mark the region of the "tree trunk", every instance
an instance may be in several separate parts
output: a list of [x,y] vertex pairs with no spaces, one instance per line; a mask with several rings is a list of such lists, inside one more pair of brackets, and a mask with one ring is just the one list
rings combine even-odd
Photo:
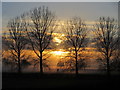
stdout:
[[110,70],[109,61],[109,57],[107,57],[107,75],[109,78],[110,74]]
[[106,50],[106,58],[107,62],[106,60],[107,64],[107,74],[108,78],[110,75],[110,71],[109,60],[110,60],[109,55],[109,48],[108,50],[109,45]]
[[76,59],[78,59],[77,55],[77,51],[75,51],[75,55],[76,63],[76,76],[78,76],[78,60]]
[[20,53],[18,53],[18,73],[21,73],[21,68],[20,57]]
[[42,52],[40,52],[40,73],[43,74],[43,69],[42,58]]

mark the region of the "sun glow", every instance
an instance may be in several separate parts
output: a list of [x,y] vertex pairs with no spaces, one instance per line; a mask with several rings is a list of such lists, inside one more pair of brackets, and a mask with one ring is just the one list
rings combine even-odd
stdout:
[[53,53],[57,55],[61,55],[65,52],[59,51],[54,51]]
[[65,55],[69,52],[66,52],[61,49],[58,51],[52,51],[51,53],[54,55]]
[[62,41],[62,40],[57,37],[56,38],[55,36],[54,41],[60,44]]
[[56,42],[56,45],[60,45],[65,39],[65,35],[63,34],[58,33],[54,33],[53,43],[54,42]]

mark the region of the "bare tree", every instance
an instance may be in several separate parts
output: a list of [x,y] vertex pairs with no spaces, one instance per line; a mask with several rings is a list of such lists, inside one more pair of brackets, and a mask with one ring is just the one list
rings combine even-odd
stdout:
[[103,59],[106,63],[107,74],[110,75],[110,61],[112,58],[113,54],[114,54],[117,47],[118,41],[119,43],[119,37],[118,32],[117,21],[116,23],[115,19],[109,17],[105,18],[106,17],[100,17],[99,20],[94,27],[94,31],[96,43],[97,50],[101,53],[102,57],[102,61]]
[[85,23],[78,17],[76,17],[72,18],[70,21],[69,19],[66,25],[65,29],[67,36],[66,34],[67,42],[67,43],[70,47],[72,51],[73,55],[72,55],[75,60],[75,67],[76,75],[78,75],[78,58],[80,61],[80,57],[78,56],[80,56],[80,52],[82,51],[85,44],[85,42],[87,31],[86,33],[87,28]]
[[42,7],[36,8],[30,11],[29,16],[30,17],[29,28],[28,26],[29,30],[27,32],[29,39],[31,43],[32,48],[35,53],[39,59],[40,71],[41,75],[43,72],[43,52],[47,49],[49,45],[51,40],[52,40],[52,34],[55,28],[55,17],[54,13],[53,13],[48,9],[49,8],[44,6]]
[[21,59],[23,54],[23,50],[24,50],[26,44],[27,44],[26,40],[24,36],[25,36],[26,27],[26,23],[24,22],[22,18],[23,18],[23,15],[19,16],[21,17],[17,17],[13,19],[9,20],[8,25],[7,27],[9,31],[5,37],[4,35],[5,42],[6,40],[6,45],[8,48],[8,49],[13,57],[13,59],[14,59],[16,64],[17,64],[18,71],[20,74],[21,70]]

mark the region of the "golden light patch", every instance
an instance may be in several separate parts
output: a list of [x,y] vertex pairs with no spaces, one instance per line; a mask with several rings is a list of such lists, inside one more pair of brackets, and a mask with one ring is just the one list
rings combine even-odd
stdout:
[[54,51],[50,52],[54,55],[65,55],[69,52],[66,52],[61,49],[57,51]]
[[62,40],[57,37],[55,37],[53,41],[56,42],[60,44],[62,41]]

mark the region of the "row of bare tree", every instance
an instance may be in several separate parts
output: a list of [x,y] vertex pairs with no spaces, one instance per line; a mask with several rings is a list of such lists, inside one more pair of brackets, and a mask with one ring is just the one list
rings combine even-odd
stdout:
[[[29,11],[29,12],[22,15],[13,19],[9,20],[7,28],[8,28],[9,32],[10,33],[6,33],[6,37],[4,36],[3,38],[6,43],[7,46],[13,56],[13,61],[14,59],[18,67],[18,72],[21,72],[21,65],[23,56],[25,55],[24,50],[27,46],[31,46],[31,47],[36,55],[37,55],[40,69],[40,73],[43,74],[43,63],[44,58],[43,57],[43,53],[49,46],[52,41],[53,37],[53,33],[57,28],[57,23],[56,21],[55,14],[48,9],[49,8],[44,6],[42,7],[36,8],[32,10]],[[114,62],[115,60],[118,62],[117,63],[112,65],[115,65],[115,67],[118,63],[119,62],[120,64],[120,58],[119,54],[120,50],[119,51],[120,45],[120,31],[118,27],[117,22],[112,18],[106,17],[108,18],[102,17],[100,17],[98,21],[93,27],[92,31],[93,31],[95,43],[95,46],[100,53],[101,53],[102,57],[99,62],[103,62],[104,61],[106,65],[106,69],[108,74],[110,73],[110,63],[111,65],[110,61]],[[73,55],[72,55],[75,60],[75,67],[76,75],[78,75],[78,60],[80,57],[79,53],[86,47],[87,47],[87,39],[86,39],[89,33],[89,29],[87,29],[87,25],[83,22],[81,18],[77,17],[71,18],[73,19],[68,20],[64,27],[65,34],[66,38],[67,45],[71,46],[72,52]],[[114,61],[113,58],[114,57],[116,58]]]

